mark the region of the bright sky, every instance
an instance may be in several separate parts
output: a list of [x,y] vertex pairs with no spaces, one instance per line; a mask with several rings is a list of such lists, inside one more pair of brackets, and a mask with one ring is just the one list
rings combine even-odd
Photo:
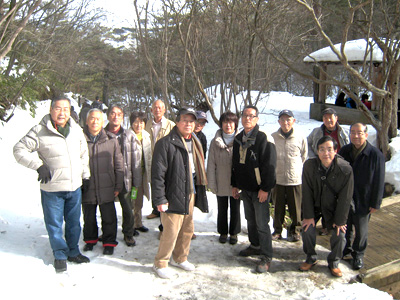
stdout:
[[[101,8],[109,12],[107,16],[107,22],[110,23],[110,26],[117,27],[127,26],[128,27],[133,27],[135,18],[136,20],[136,15],[133,3],[134,3],[134,0],[112,0],[114,1],[106,0],[94,0],[93,5],[97,8]],[[159,0],[149,0],[149,7],[158,6],[162,2]],[[138,7],[145,6],[146,0],[138,0]]]

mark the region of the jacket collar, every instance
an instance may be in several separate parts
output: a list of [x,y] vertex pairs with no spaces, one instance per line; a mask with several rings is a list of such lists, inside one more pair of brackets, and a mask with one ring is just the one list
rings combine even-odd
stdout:
[[250,136],[248,136],[246,142],[242,142],[244,134],[244,129],[235,137],[235,141],[243,148],[246,149],[256,144],[256,137],[259,131],[259,126],[257,123],[256,125],[253,129]]

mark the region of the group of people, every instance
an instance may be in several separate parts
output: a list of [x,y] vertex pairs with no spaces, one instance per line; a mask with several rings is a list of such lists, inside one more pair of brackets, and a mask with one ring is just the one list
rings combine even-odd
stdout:
[[[350,108],[357,108],[357,104],[356,104],[355,100],[350,97],[347,97],[346,99],[346,95],[344,92],[340,92],[337,97],[335,101],[335,105],[338,106]],[[371,106],[372,104],[370,100],[369,102],[369,95],[364,93],[364,94],[361,95],[361,102],[370,110],[371,110]],[[353,95],[357,96],[356,94]]]
[[[188,259],[191,241],[194,236],[193,210],[196,205],[202,212],[208,212],[207,188],[217,196],[218,207],[217,228],[220,243],[236,244],[241,230],[240,205],[243,201],[250,245],[237,254],[243,256],[260,255],[260,260],[256,267],[256,272],[263,273],[270,269],[273,253],[272,241],[282,239],[286,203],[292,221],[288,229],[288,241],[297,242],[302,238],[306,261],[300,265],[300,270],[308,272],[317,262],[316,245],[316,223],[322,218],[323,227],[331,233],[331,252],[328,257],[328,266],[333,276],[343,276],[337,264],[344,255],[352,254],[354,269],[361,269],[367,244],[368,222],[371,214],[380,208],[383,194],[384,166],[383,154],[367,141],[367,126],[359,123],[350,126],[350,141],[346,130],[339,125],[336,112],[332,108],[324,110],[322,126],[313,130],[306,140],[294,128],[295,120],[293,112],[285,109],[278,116],[279,129],[270,136],[258,126],[259,112],[256,106],[245,106],[240,118],[243,129],[239,132],[239,116],[227,110],[219,119],[219,129],[210,143],[206,168],[207,140],[202,131],[207,122],[206,113],[183,107],[177,112],[176,123],[165,118],[166,106],[160,99],[154,102],[151,109],[153,119],[148,121],[144,112],[132,112],[128,129],[123,128],[124,112],[120,106],[113,105],[107,109],[108,124],[104,129],[103,111],[98,108],[89,109],[84,130],[70,118],[71,104],[67,97],[52,99],[49,113],[14,146],[14,156],[19,163],[38,172],[45,223],[55,258],[54,266],[57,273],[67,270],[67,261],[78,263],[89,263],[89,258],[81,254],[78,245],[81,230],[80,217],[82,206],[84,251],[91,251],[98,242],[102,242],[104,255],[112,255],[117,242],[117,216],[114,202],[118,199],[122,208],[122,230],[126,246],[135,246],[134,236],[149,230],[142,222],[143,196],[152,201],[153,210],[148,219],[160,217],[160,241],[153,268],[160,278],[170,278],[174,275],[169,265],[191,272],[196,268]],[[271,199],[274,205],[273,234],[269,226]],[[101,215],[101,237],[96,216],[97,206]],[[65,239],[63,233],[63,221],[65,221]]]

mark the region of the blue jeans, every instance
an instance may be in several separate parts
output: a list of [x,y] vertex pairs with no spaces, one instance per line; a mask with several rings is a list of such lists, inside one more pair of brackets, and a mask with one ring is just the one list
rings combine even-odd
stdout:
[[255,247],[260,248],[260,252],[261,256],[264,256],[267,260],[271,260],[273,256],[272,240],[271,231],[269,225],[270,215],[269,208],[270,192],[268,198],[264,203],[260,203],[258,199],[258,192],[251,192],[243,190],[241,193],[241,199],[243,200],[245,216],[247,223],[248,231],[248,235],[251,246]]
[[[45,224],[49,237],[50,243],[55,259],[64,260],[70,257],[75,257],[80,254],[79,246],[78,246],[81,230],[80,220],[81,212],[81,187],[76,190],[71,192],[48,192],[41,190],[41,198]],[[65,240],[63,234],[63,222],[65,219]]]

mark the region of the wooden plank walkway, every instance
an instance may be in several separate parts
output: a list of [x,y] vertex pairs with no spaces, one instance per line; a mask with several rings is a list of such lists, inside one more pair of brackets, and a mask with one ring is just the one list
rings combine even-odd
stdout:
[[[393,196],[383,199],[382,208],[372,215],[369,223],[368,244],[364,259],[364,268],[362,271],[368,270],[381,265],[400,259],[400,195]],[[317,243],[325,248],[330,249],[329,236],[317,236]]]

